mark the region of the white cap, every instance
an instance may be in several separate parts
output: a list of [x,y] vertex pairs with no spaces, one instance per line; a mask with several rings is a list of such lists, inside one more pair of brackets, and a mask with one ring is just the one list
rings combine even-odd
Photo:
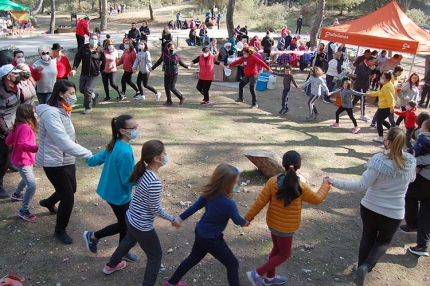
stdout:
[[2,78],[12,72],[13,73],[19,73],[23,71],[19,69],[18,69],[14,66],[11,64],[7,64],[1,67],[0,68],[0,78]]

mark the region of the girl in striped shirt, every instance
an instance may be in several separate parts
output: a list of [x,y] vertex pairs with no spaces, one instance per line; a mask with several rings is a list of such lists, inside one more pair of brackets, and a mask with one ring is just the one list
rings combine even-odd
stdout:
[[103,270],[104,274],[110,274],[127,266],[125,261],[121,261],[122,259],[137,242],[148,257],[142,286],[154,286],[161,266],[162,250],[158,236],[154,228],[153,223],[155,216],[161,217],[171,222],[173,226],[179,228],[180,224],[176,221],[174,216],[166,212],[161,206],[161,199],[162,185],[158,175],[158,170],[168,162],[168,158],[163,143],[157,140],[151,140],[144,143],[142,147],[141,158],[135,166],[128,181],[136,183],[136,189],[126,214],[127,234],[113,254]]

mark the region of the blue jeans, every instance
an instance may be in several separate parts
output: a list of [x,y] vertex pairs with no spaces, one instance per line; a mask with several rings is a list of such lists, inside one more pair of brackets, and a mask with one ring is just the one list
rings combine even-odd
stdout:
[[24,189],[26,186],[26,191],[23,198],[21,210],[28,210],[31,201],[35,193],[36,189],[36,184],[35,177],[33,171],[33,165],[29,165],[31,166],[15,166],[17,169],[22,179],[19,183],[15,191],[16,196],[17,195],[21,194],[21,193]]
[[37,93],[38,103],[41,104],[47,104],[47,103],[49,100],[51,96],[51,93]]
[[207,39],[207,41],[209,46],[210,42],[210,38],[207,36],[200,36],[200,42],[202,46],[204,46]]

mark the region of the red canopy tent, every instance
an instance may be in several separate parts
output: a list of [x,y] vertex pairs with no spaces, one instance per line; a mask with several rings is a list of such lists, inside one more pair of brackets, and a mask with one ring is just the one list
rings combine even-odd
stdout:
[[367,15],[355,20],[333,27],[322,27],[319,39],[348,44],[389,50],[414,54],[430,54],[430,34],[426,32],[408,17],[401,9],[394,0],[381,8]]

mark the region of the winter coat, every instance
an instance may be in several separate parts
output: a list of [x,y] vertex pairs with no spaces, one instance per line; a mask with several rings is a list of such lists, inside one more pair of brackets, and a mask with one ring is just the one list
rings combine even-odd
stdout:
[[155,70],[163,61],[164,65],[164,71],[165,75],[173,75],[178,74],[178,64],[187,69],[188,67],[185,63],[184,64],[175,51],[172,53],[166,50],[152,67],[152,70]]

